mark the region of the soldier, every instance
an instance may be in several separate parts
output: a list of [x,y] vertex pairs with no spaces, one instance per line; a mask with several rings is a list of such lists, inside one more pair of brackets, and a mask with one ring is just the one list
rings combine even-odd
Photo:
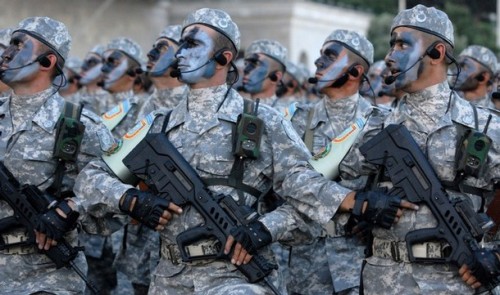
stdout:
[[[205,181],[212,191],[234,197],[239,204],[250,206],[257,205],[255,195],[262,195],[252,189],[267,192],[271,186],[276,193],[287,198],[287,202],[271,212],[265,212],[248,226],[235,227],[225,245],[214,244],[227,254],[234,250],[230,260],[205,260],[190,262],[182,261],[176,241],[177,235],[204,222],[198,212],[188,205],[182,208],[147,191],[141,192],[111,176],[109,171],[101,161],[96,161],[88,165],[80,175],[75,191],[93,205],[89,207],[89,213],[98,218],[110,212],[124,212],[150,227],[161,231],[161,258],[150,286],[150,294],[190,294],[194,293],[215,294],[228,294],[234,292],[245,294],[269,294],[271,290],[263,281],[251,284],[241,272],[236,270],[235,265],[249,262],[257,251],[267,259],[273,259],[268,244],[283,238],[290,230],[306,227],[297,211],[316,221],[326,223],[338,209],[347,213],[354,205],[354,193],[323,177],[308,167],[309,152],[289,123],[273,109],[265,105],[259,107],[257,115],[265,124],[262,137],[259,156],[255,159],[235,157],[232,150],[232,132],[238,117],[244,109],[244,102],[241,96],[226,84],[228,72],[239,48],[240,40],[239,30],[228,14],[222,10],[203,8],[188,15],[184,22],[180,49],[177,51],[179,79],[190,87],[188,96],[173,109],[166,124],[164,117],[159,116],[149,131],[155,133],[161,132],[163,127],[170,141]],[[202,240],[191,248],[200,255],[213,253],[214,241]],[[285,292],[278,270],[273,270],[266,281],[272,281],[281,294]],[[387,209],[396,216],[402,213],[397,207],[414,208],[410,203],[404,201],[393,207]],[[234,167],[245,167],[241,174],[230,176]],[[378,222],[381,215],[374,220],[365,215],[370,222]],[[373,209],[369,203],[366,210]]]
[[245,52],[245,63],[244,74],[242,84],[245,92],[249,93],[253,100],[260,98],[260,103],[275,107],[278,100],[276,91],[286,70],[287,49],[277,41],[263,39],[252,42]]
[[116,138],[121,138],[136,122],[138,118],[138,113],[144,101],[139,99],[133,92],[134,81],[138,74],[142,72],[141,66],[142,56],[142,51],[139,45],[134,41],[128,38],[122,37],[111,40],[103,54],[104,64],[101,69],[103,77],[103,88],[111,93],[114,101],[114,106],[102,115],[104,124],[110,129]]
[[86,54],[81,67],[79,83],[82,87],[75,97],[75,102],[82,103],[85,107],[99,115],[110,109],[112,105],[111,103],[112,97],[109,92],[108,92],[101,87],[102,74],[101,70],[103,65],[103,55],[105,47],[101,45],[96,45]]
[[[73,197],[72,188],[77,174],[90,160],[99,157],[103,151],[109,151],[115,143],[113,138],[98,116],[84,109],[80,119],[85,126],[82,142],[75,162],[61,160],[54,153],[56,143],[57,123],[67,105],[52,84],[56,77],[63,74],[62,70],[71,45],[71,38],[64,24],[47,17],[29,17],[20,22],[12,35],[10,44],[2,54],[1,73],[1,80],[14,90],[10,96],[1,99],[0,116],[1,148],[0,156],[4,164],[21,184],[33,185],[57,198],[56,206],[40,215],[36,235],[37,245],[2,245],[3,249],[0,254],[0,289],[6,294],[82,294],[86,284],[72,269],[64,267],[57,269],[55,264],[37,249],[48,249],[63,237],[72,245],[76,245],[76,224],[78,199]],[[25,229],[17,227],[9,227],[1,233],[3,241],[27,241]],[[5,201],[0,201],[0,217],[5,218],[12,215],[13,211]],[[77,266],[85,273],[87,268],[83,253],[79,253],[73,262]]]
[[166,27],[161,31],[152,48],[147,55],[148,59],[147,68],[147,72],[154,85],[155,89],[152,95],[147,99],[139,113],[138,118],[143,118],[153,110],[166,109],[170,109],[176,106],[187,94],[187,87],[175,77],[171,76],[172,71],[175,64],[175,54],[179,45],[181,25],[172,25]]
[[[494,82],[497,64],[497,59],[494,53],[489,49],[485,47],[477,45],[470,45],[462,51],[457,59],[460,66],[460,72],[450,84],[454,90],[460,91],[465,99],[472,102],[477,106],[491,110],[495,110],[490,94]],[[493,113],[499,114],[497,111]]]
[[[309,108],[299,105],[291,119],[292,124],[305,141],[311,153],[319,157],[331,140],[339,135],[352,124],[372,111],[371,103],[358,94],[365,74],[373,61],[373,46],[365,37],[353,31],[341,30],[335,30],[326,38],[320,51],[320,56],[315,62],[317,68],[316,77],[317,89],[324,95],[321,100]],[[359,294],[359,275],[364,255],[365,245],[356,238],[348,237],[344,229],[348,215],[339,212],[325,228],[321,237],[300,245],[294,245],[291,249],[289,268],[291,277],[288,286],[290,291],[301,294]],[[353,189],[363,189],[361,185],[349,187]]]
[[[445,13],[432,7],[418,5],[410,9],[402,11],[394,18],[391,28],[391,47],[385,59],[391,74],[389,81],[395,82],[395,88],[408,93],[399,100],[397,106],[385,120],[383,125],[396,124],[405,125],[429,161],[444,186],[451,199],[462,199],[468,202],[478,197],[465,192],[485,193],[492,190],[494,183],[499,181],[499,152],[498,144],[500,123],[495,115],[491,119],[488,135],[494,141],[487,156],[484,176],[480,177],[468,173],[458,175],[455,156],[461,145],[460,136],[466,129],[483,130],[489,115],[485,110],[473,106],[450,90],[447,80],[447,66],[453,60],[452,51],[454,43],[453,32],[453,25]],[[427,206],[423,204],[419,211],[405,211],[398,223],[389,229],[375,228],[373,231],[372,256],[367,258],[362,273],[363,294],[473,294],[480,284],[474,274],[465,266],[458,267],[454,265],[444,263],[422,264],[410,263],[405,238],[406,234],[415,229],[436,227],[435,219]],[[341,176],[345,179],[355,179],[360,173],[366,175],[371,167],[364,161],[358,161],[362,156],[357,153],[357,149],[352,149],[340,166]],[[428,241],[411,247],[417,257],[441,259],[446,255],[446,243],[438,241]],[[370,185],[384,186],[384,177]]]

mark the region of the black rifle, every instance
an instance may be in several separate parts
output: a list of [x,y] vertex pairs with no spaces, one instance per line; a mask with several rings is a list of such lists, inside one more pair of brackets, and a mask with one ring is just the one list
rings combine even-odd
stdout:
[[[6,201],[13,210],[14,215],[5,219],[5,226],[0,226],[4,230],[15,227],[21,226],[26,229],[28,240],[13,244],[6,245],[2,238],[0,238],[0,251],[13,246],[30,246],[35,247],[36,244],[34,230],[38,221],[39,215],[47,211],[56,203],[56,199],[42,192],[35,185],[23,185],[22,187],[8,169],[4,166],[3,162],[0,162],[0,200]],[[77,255],[79,250],[71,246],[66,240],[62,239],[58,241],[56,246],[51,246],[49,250],[38,250],[42,253],[48,256],[56,266],[56,268],[67,267],[71,267],[84,281],[88,287],[93,293],[98,294],[99,292],[95,286],[87,279],[85,275],[76,265],[73,261]]]
[[[222,259],[229,260],[232,255],[233,250],[227,255],[223,253],[223,248],[232,229],[254,220],[256,214],[248,210],[242,209],[230,196],[219,194],[213,194],[206,186],[198,174],[177,150],[168,139],[166,133],[148,134],[122,161],[132,173],[144,180],[153,193],[174,203],[179,206],[191,205],[203,216],[205,224],[187,230],[179,234],[176,239],[183,261],[188,262],[201,259]],[[268,262],[261,255],[255,254],[248,264],[236,266],[248,279],[252,283],[257,282],[265,278],[276,266]],[[187,247],[197,241],[215,239],[220,244],[216,254],[190,256]],[[273,289],[272,284],[266,281]]]
[[[405,237],[410,262],[423,263],[453,263],[459,267],[466,264],[473,273],[489,274],[484,277],[478,277],[484,287],[491,289],[499,283],[500,279],[498,275],[500,270],[495,269],[495,262],[477,260],[474,251],[490,251],[485,249],[480,249],[478,241],[485,232],[481,218],[476,218],[477,214],[464,202],[452,203],[433,169],[409,132],[404,125],[389,125],[360,148],[361,152],[369,163],[383,165],[387,172],[394,186],[389,193],[404,196],[412,203],[425,203],[430,209],[437,222],[437,227],[420,229],[409,231]],[[429,241],[445,241],[450,247],[448,256],[441,258],[423,258],[413,256],[412,245]],[[493,263],[493,269],[484,263]],[[496,257],[496,255],[488,255],[488,257]]]

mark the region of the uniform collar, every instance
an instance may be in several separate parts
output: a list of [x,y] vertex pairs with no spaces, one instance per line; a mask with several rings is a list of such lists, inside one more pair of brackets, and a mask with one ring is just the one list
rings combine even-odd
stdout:
[[353,117],[356,115],[356,111],[358,106],[360,97],[359,92],[345,98],[337,99],[334,100],[330,99],[325,95],[319,102],[315,104],[314,109],[314,114],[311,123],[310,128],[313,129],[321,122],[327,123],[331,120],[342,122],[351,122]]

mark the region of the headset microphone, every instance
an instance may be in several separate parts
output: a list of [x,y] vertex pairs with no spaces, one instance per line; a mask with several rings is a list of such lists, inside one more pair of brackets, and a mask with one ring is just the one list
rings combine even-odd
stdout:
[[384,83],[387,85],[394,83],[398,76],[403,74],[409,71],[410,70],[425,57],[426,54],[423,55],[417,59],[418,60],[409,67],[403,71],[398,73],[395,75],[388,76],[384,79]]

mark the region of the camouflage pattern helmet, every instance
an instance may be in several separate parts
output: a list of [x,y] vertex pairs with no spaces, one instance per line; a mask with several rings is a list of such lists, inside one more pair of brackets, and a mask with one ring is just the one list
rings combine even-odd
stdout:
[[169,39],[177,44],[178,44],[181,38],[181,31],[182,27],[179,25],[172,25],[165,27],[160,33],[157,39],[161,38],[165,38]]
[[306,73],[301,68],[294,63],[290,61],[287,61],[286,66],[286,70],[288,74],[292,76],[295,80],[297,80],[300,85],[302,85],[308,76],[304,75]]
[[374,48],[371,42],[364,36],[356,32],[348,30],[339,29],[332,32],[325,40],[323,44],[330,42],[338,42],[340,43],[352,52],[357,55],[364,59],[369,67],[373,62]]
[[118,50],[124,53],[132,59],[137,62],[138,65],[141,65],[143,60],[142,54],[142,50],[139,44],[132,40],[128,38],[124,37],[120,37],[118,38],[112,39],[107,46],[106,50]]
[[407,27],[421,31],[430,34],[434,35],[442,39],[454,47],[454,31],[452,23],[446,13],[433,7],[429,7],[419,4],[412,8],[399,12],[397,16],[393,20],[391,28],[391,35],[393,30],[399,27]]
[[9,46],[11,37],[13,30],[12,28],[6,28],[0,30],[0,45],[7,47]]
[[104,45],[98,44],[99,45],[95,45],[89,52],[89,53],[93,53],[102,57],[105,50],[106,49]]
[[259,54],[264,54],[272,58],[280,63],[285,67],[287,62],[287,49],[283,45],[276,41],[272,40],[264,39],[253,41],[247,49],[245,54],[247,55],[261,53]]
[[217,31],[227,37],[232,43],[236,51],[239,51],[240,47],[240,32],[238,26],[232,20],[228,13],[222,10],[209,8],[203,8],[189,14],[186,18],[183,23],[183,27],[182,32],[189,26],[196,24],[201,24],[209,27]]
[[488,69],[491,73],[495,74],[497,70],[497,59],[494,53],[489,49],[483,46],[476,45],[472,45],[465,48],[460,54],[460,56],[466,56],[476,61]]
[[68,58],[65,64],[65,68],[66,68],[74,72],[75,73],[79,73],[81,69],[82,63],[83,63],[81,59],[73,56]]
[[13,33],[18,31],[23,32],[35,38],[53,50],[62,60],[62,61],[58,63],[61,67],[64,66],[64,62],[67,58],[71,47],[71,37],[66,27],[63,23],[48,17],[30,17],[21,21]]

